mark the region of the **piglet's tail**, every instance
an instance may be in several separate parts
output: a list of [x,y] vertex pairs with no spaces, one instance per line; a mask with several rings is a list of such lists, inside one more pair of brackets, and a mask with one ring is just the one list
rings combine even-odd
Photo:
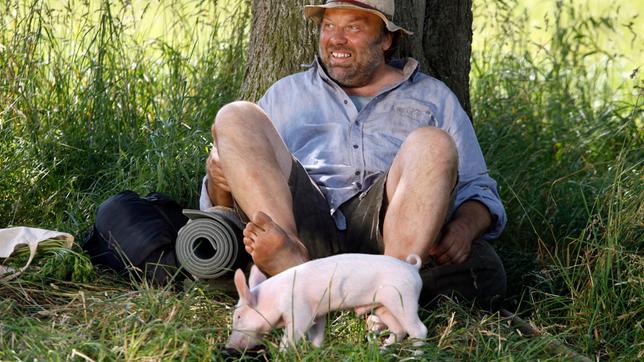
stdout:
[[419,270],[422,265],[422,261],[420,257],[416,254],[411,254],[406,258],[406,262],[414,266]]

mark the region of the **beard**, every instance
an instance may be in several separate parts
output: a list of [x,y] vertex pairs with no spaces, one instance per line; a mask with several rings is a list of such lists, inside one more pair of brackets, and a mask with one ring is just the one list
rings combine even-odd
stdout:
[[[380,47],[382,39],[376,39],[364,49],[357,51],[350,47],[337,47],[329,46],[325,49],[319,47],[319,52],[322,63],[328,74],[334,81],[344,88],[355,88],[364,86],[368,84],[372,81],[377,69],[383,62],[383,55]],[[353,62],[346,64],[333,64],[332,51],[346,51],[352,53]]]

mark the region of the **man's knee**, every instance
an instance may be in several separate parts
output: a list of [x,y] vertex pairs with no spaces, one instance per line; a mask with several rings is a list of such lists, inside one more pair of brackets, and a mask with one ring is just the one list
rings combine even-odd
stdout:
[[246,101],[236,101],[225,105],[219,110],[211,127],[211,131],[214,139],[219,135],[231,132],[238,132],[241,130],[255,128],[259,126],[263,123],[270,124],[267,116],[261,108],[254,103]]
[[411,132],[403,144],[401,150],[413,152],[419,155],[425,155],[429,154],[435,156],[457,162],[457,148],[452,138],[447,132],[435,127],[422,127]]
[[444,131],[434,127],[421,127],[410,133],[402,145],[394,161],[392,169],[394,175],[398,174],[402,174],[407,170],[417,170],[429,169],[434,170],[446,175],[451,173],[455,179],[458,169],[458,153],[454,142],[450,135]]

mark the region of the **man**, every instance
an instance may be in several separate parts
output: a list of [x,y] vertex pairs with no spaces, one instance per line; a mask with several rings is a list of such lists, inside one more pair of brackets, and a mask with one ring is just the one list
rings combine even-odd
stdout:
[[319,56],[307,71],[289,76],[275,83],[258,103],[235,102],[223,107],[216,117],[212,130],[215,145],[208,158],[201,203],[202,209],[213,205],[234,206],[243,218],[250,219],[244,231],[245,249],[263,272],[272,275],[308,260],[339,253],[382,253],[402,259],[412,253],[419,254],[427,266],[420,271],[424,286],[421,301],[426,302],[441,294],[457,293],[488,305],[505,292],[505,272],[497,255],[486,241],[499,236],[505,224],[505,213],[494,182],[488,175],[485,163],[470,121],[452,92],[442,83],[418,71],[418,63],[413,59],[387,63],[385,55],[390,50],[397,35],[411,33],[393,23],[394,0],[329,1],[323,5],[305,6],[304,15],[320,24]]

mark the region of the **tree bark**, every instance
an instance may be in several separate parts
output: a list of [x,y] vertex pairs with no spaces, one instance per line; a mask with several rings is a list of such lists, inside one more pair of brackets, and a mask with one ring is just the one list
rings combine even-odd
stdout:
[[[423,71],[445,82],[456,95],[467,113],[471,115],[469,96],[469,79],[472,33],[472,0],[396,0],[395,22],[415,33],[410,37],[402,37],[397,56],[402,57],[411,56],[418,60]],[[317,26],[312,22],[304,19],[302,9],[304,5],[324,3],[324,0],[253,0],[252,28],[249,45],[247,70],[241,91],[241,98],[254,101],[258,99],[273,82],[287,75],[304,70],[300,65],[312,62],[317,51]]]
[[240,95],[242,99],[256,101],[261,97],[269,86],[282,77],[304,70],[302,64],[312,63],[318,48],[317,35],[317,28],[314,23],[305,19],[303,15],[303,6],[312,3],[307,0],[252,0],[252,26],[249,42],[246,73],[241,88]]
[[469,79],[473,21],[472,6],[472,0],[396,0],[396,7],[395,22],[415,33],[412,37],[402,37],[398,56],[412,56],[420,62],[421,70],[444,82],[456,95],[467,113],[471,116],[469,88]]

